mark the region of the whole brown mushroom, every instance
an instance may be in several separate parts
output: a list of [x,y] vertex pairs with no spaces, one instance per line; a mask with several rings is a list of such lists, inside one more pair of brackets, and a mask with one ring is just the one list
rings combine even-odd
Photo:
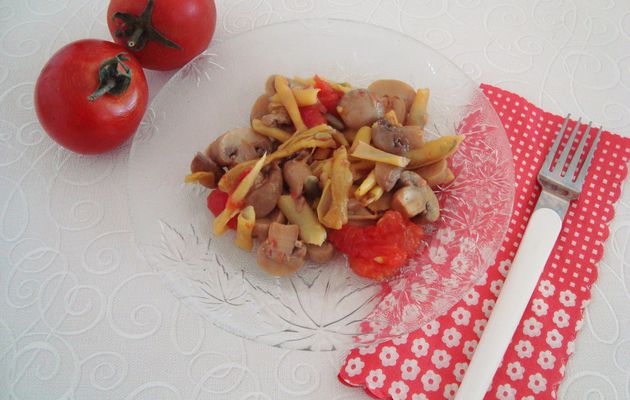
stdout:
[[403,155],[413,149],[420,148],[423,144],[423,131],[421,127],[417,126],[402,126],[398,127],[394,126],[385,119],[379,119],[372,127],[372,144],[376,147],[391,154]]
[[404,171],[401,175],[399,181],[403,186],[396,191],[392,196],[391,205],[392,209],[401,213],[406,218],[413,218],[419,216],[421,221],[426,222],[435,222],[440,216],[439,203],[436,195],[427,183],[417,173],[410,171]]
[[257,263],[263,270],[272,275],[279,276],[284,276],[291,275],[304,265],[307,248],[302,242],[297,240],[299,232],[298,225],[285,225],[274,222],[269,226],[268,237],[259,247],[257,251]]
[[254,185],[245,199],[245,206],[251,205],[254,207],[256,218],[266,217],[276,206],[278,200],[282,193],[283,185],[282,173],[276,162],[264,169],[266,170],[259,175],[258,181]]
[[258,134],[249,128],[235,128],[225,133],[215,140],[208,148],[206,153],[214,162],[220,166],[231,167],[242,162],[252,160],[272,151],[272,142],[266,137]]
[[353,129],[357,129],[371,124],[384,115],[384,110],[382,105],[374,94],[365,89],[354,89],[345,94],[341,99],[339,103],[339,113],[346,127]]

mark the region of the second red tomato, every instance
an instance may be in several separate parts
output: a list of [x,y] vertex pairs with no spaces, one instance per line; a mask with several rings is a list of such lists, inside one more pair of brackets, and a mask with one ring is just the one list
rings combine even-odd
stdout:
[[216,19],[216,8],[213,0],[111,0],[108,10],[108,26],[111,34],[116,42],[128,48],[140,61],[145,68],[159,70],[169,70],[180,68],[206,49],[211,41],[215,29]]

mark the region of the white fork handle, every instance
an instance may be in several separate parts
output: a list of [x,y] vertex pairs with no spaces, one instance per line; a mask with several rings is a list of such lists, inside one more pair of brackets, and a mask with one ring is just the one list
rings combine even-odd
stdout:
[[520,245],[503,286],[482,336],[456,395],[455,400],[478,400],[483,399],[502,360],[504,354],[527,306],[561,229],[562,221],[559,215],[553,210],[546,208],[535,209],[530,219]]

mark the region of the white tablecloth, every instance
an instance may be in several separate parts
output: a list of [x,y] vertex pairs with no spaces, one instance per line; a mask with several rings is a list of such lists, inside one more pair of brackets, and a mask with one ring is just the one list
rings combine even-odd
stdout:
[[[0,399],[365,399],[364,392],[338,384],[336,373],[342,353],[312,353],[275,349],[234,337],[210,325],[179,304],[140,257],[134,245],[126,201],[127,146],[101,157],[80,157],[57,147],[41,130],[33,110],[33,87],[39,71],[52,52],[66,43],[83,37],[109,38],[105,24],[107,1],[79,0],[0,0]],[[323,16],[359,20],[400,30],[443,52],[477,81],[492,83],[514,91],[556,113],[572,112],[623,134],[630,134],[630,3],[626,0],[521,1],[489,4],[480,0],[426,1],[385,0],[226,0],[218,2],[217,42],[260,25],[306,17]],[[626,190],[619,204],[584,325],[560,392],[560,399],[630,399],[630,190]],[[155,95],[171,74],[149,72],[151,95]]]

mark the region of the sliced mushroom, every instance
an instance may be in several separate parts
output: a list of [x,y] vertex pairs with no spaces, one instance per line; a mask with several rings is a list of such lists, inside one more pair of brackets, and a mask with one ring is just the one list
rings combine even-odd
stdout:
[[412,218],[426,210],[426,200],[424,195],[424,191],[420,188],[415,186],[404,186],[396,191],[392,196],[391,207],[392,209],[401,213],[404,218]]
[[252,107],[250,113],[250,122],[255,119],[259,119],[269,113],[269,95],[263,94],[257,98]]
[[305,197],[309,200],[313,200],[317,197],[321,195],[321,188],[319,184],[319,180],[315,175],[307,176],[304,182],[304,191]]
[[454,175],[452,171],[448,168],[448,164],[446,159],[444,159],[432,164],[417,169],[416,172],[426,180],[429,186],[434,187],[440,185],[445,185],[449,183],[454,179]]
[[302,194],[305,182],[308,177],[314,175],[310,167],[307,163],[307,158],[299,157],[285,162],[282,170],[284,179],[289,187],[291,195],[298,198]]
[[258,134],[249,128],[236,128],[225,133],[215,140],[207,149],[206,154],[216,163],[221,166],[231,167],[239,163],[257,158],[272,150],[272,144],[269,138]]
[[372,136],[371,138],[373,146],[392,154],[403,155],[412,149],[420,148],[423,144],[423,132],[421,127],[417,126],[404,126],[398,127],[394,126],[385,119],[379,119],[372,127]]
[[391,209],[391,203],[393,195],[394,194],[390,191],[384,193],[379,199],[367,205],[368,209],[375,213],[382,212]]
[[388,164],[377,162],[375,165],[375,176],[377,184],[386,192],[389,192],[395,185],[403,172],[403,168],[395,166]]
[[345,94],[341,99],[339,105],[339,113],[345,125],[349,128],[357,129],[363,126],[370,125],[384,115],[383,105],[378,101],[376,96],[365,89],[354,89]]
[[257,263],[263,270],[272,275],[279,276],[285,276],[293,273],[303,266],[307,250],[306,246],[301,242],[297,240],[299,229],[297,225],[285,225],[274,222],[269,226],[268,237],[257,250]]
[[403,171],[400,176],[399,181],[403,186],[421,186],[425,184],[425,182],[423,178],[418,174],[412,171]]
[[191,176],[195,176],[194,182],[195,181],[208,188],[215,188],[224,171],[217,166],[215,162],[205,154],[197,151],[197,153],[190,163]]
[[200,172],[211,172],[217,175],[220,173],[220,169],[212,159],[205,154],[198,151],[195,156],[191,162],[190,167],[191,173]]
[[264,125],[271,127],[286,127],[292,124],[290,117],[287,112],[285,108],[273,108],[266,114],[261,117],[261,121],[262,121]]
[[397,119],[400,124],[404,126],[405,122],[407,113],[407,106],[404,100],[400,99],[399,97],[386,95],[380,98],[380,100],[383,105],[385,114],[392,110],[394,111]]
[[263,218],[260,218],[256,220],[252,234],[252,236],[256,238],[262,242],[267,238],[269,227],[273,222],[282,223],[287,222],[285,217],[280,210],[276,208],[270,214]]
[[306,245],[307,249],[307,258],[311,261],[318,264],[322,264],[327,262],[331,260],[335,254],[335,250],[333,246],[330,242],[326,241],[320,246],[309,244]]
[[399,181],[403,186],[394,193],[392,197],[391,204],[392,209],[398,211],[406,218],[413,218],[420,215],[422,220],[428,222],[435,222],[439,217],[439,203],[436,195],[427,183],[417,173],[410,171],[404,171],[401,175]]
[[252,205],[254,208],[256,217],[258,218],[267,216],[275,208],[279,198],[282,193],[283,185],[282,174],[276,162],[268,166],[268,171],[260,174],[258,180],[254,185],[245,199],[245,206]]
[[[411,86],[406,83],[399,80],[387,79],[375,81],[368,86],[368,90],[380,97],[386,96],[397,97],[404,101],[406,108],[406,112],[408,112],[415,98],[416,92]],[[400,120],[401,124],[404,121]]]

